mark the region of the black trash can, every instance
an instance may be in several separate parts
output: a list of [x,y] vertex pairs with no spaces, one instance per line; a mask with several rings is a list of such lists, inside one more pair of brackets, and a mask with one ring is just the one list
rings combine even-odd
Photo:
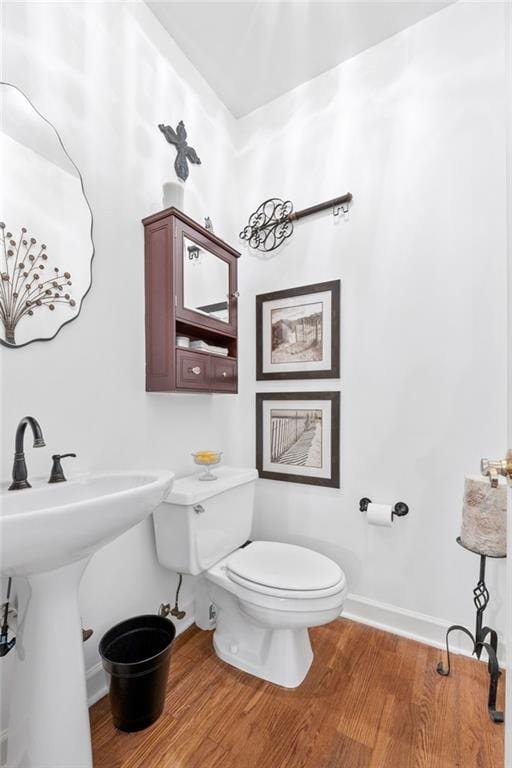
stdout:
[[105,671],[110,675],[110,687],[109,692],[112,715],[115,727],[123,731],[131,732],[142,730],[155,722],[163,711],[171,648],[176,632],[174,624],[166,618],[156,615],[141,615],[126,620],[112,627],[101,639],[99,649]]

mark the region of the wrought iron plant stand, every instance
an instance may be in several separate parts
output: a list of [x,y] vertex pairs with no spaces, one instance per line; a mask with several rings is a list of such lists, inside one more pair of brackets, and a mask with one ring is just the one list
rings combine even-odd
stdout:
[[499,667],[497,653],[498,639],[496,630],[483,625],[483,614],[490,600],[490,595],[486,585],[485,578],[486,560],[487,556],[465,546],[459,536],[456,541],[461,546],[469,551],[479,555],[480,561],[479,580],[473,591],[473,600],[476,610],[475,635],[462,625],[453,625],[448,628],[446,635],[447,666],[445,667],[441,661],[437,666],[437,671],[440,675],[449,676],[451,667],[450,662],[449,636],[452,632],[457,630],[466,634],[473,643],[472,653],[479,661],[484,648],[488,655],[488,670],[490,677],[488,700],[488,709],[490,718],[493,722],[500,723],[504,722],[504,712],[496,710],[496,701],[499,678],[501,674]]

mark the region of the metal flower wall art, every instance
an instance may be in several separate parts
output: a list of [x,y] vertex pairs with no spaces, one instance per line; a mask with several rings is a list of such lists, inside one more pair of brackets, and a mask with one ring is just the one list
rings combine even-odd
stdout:
[[176,147],[177,153],[174,165],[177,176],[185,182],[189,175],[188,161],[194,164],[201,164],[201,161],[195,149],[188,145],[187,140],[187,133],[183,121],[179,121],[175,131],[170,125],[159,124],[159,128],[168,142]]
[[70,271],[61,272],[59,267],[50,265],[46,245],[37,243],[36,239],[27,235],[27,229],[23,227],[17,240],[9,230],[4,222],[0,222],[0,238],[1,242],[0,261],[1,266],[0,281],[0,316],[5,329],[5,339],[8,344],[16,345],[16,328],[22,319],[31,317],[37,312],[54,311],[57,304],[68,304],[72,309],[77,304],[69,292],[69,288],[72,284]]

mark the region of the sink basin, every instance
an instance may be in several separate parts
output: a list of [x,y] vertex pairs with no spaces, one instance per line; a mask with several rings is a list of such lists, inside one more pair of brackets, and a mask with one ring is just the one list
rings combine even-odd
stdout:
[[18,599],[18,618],[12,695],[9,710],[7,761],[8,768],[92,768],[92,762],[78,589],[82,575],[93,553],[148,516],[167,495],[172,485],[174,475],[170,472],[147,471],[88,474],[49,486],[45,479],[32,481],[32,488],[8,492],[8,482],[0,487],[0,566],[2,576],[14,576]]
[[173,473],[142,472],[128,473],[87,474],[65,482],[49,485],[45,479],[32,481],[34,487],[18,491],[7,491],[8,483],[3,484],[0,493],[0,567],[2,575],[34,574],[53,569],[89,556],[95,551],[146,517],[163,499],[172,482]]

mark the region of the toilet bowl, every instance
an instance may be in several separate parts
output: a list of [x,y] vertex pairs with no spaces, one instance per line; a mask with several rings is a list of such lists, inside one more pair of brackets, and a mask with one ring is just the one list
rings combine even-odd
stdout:
[[214,648],[219,658],[231,665],[260,678],[285,687],[297,687],[304,679],[314,658],[307,628],[329,623],[340,615],[347,592],[346,578],[339,566],[326,556],[304,547],[273,541],[248,541],[252,524],[256,470],[222,467],[216,471],[218,481],[202,483],[196,475],[176,480],[167,500],[153,514],[157,555],[160,563],[178,573],[200,575],[209,601],[215,608],[216,622],[213,637]]
[[[328,558],[305,548],[283,543],[256,541],[228,556],[209,569],[204,576],[210,598],[216,608],[216,626],[213,640],[215,652],[223,661],[267,681],[289,688],[297,687],[304,679],[314,659],[307,628],[327,623],[339,617],[347,592],[346,578],[340,568]],[[276,564],[269,568],[271,558]]]

